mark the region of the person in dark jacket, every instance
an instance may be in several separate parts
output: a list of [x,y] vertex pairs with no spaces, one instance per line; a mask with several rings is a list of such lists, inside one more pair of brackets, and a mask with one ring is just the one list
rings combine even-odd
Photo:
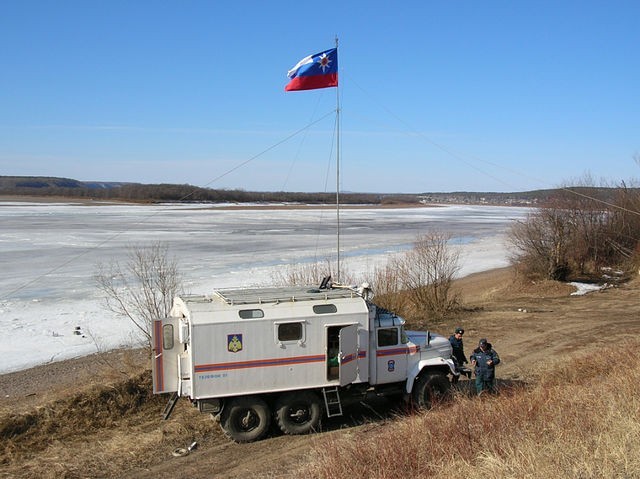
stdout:
[[463,336],[464,332],[464,328],[457,327],[454,332],[454,334],[449,337],[449,341],[451,345],[452,349],[452,354],[457,362],[458,367],[462,368],[464,364],[468,362],[464,353]]
[[477,393],[480,394],[486,391],[492,393],[496,393],[495,382],[495,366],[500,363],[500,359],[498,353],[493,349],[491,344],[484,338],[479,341],[478,348],[475,349],[470,357],[471,361],[471,365],[475,367],[475,372],[476,378],[475,380]]

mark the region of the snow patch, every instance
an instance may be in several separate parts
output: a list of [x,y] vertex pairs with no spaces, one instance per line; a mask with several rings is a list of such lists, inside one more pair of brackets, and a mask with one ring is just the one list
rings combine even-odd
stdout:
[[575,287],[576,291],[570,294],[573,296],[579,296],[587,294],[595,291],[599,291],[605,289],[609,287],[606,283],[603,285],[575,282],[570,282],[569,284]]

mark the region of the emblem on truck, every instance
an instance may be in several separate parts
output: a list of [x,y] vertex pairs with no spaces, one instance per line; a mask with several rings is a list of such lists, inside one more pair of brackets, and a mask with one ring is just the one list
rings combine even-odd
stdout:
[[242,334],[231,334],[227,336],[227,349],[229,352],[236,353],[243,349],[242,340]]

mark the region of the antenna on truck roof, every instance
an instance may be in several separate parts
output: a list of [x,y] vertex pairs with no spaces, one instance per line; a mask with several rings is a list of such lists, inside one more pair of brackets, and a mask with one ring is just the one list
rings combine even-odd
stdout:
[[328,275],[323,278],[319,287],[319,289],[330,289],[332,284],[331,281],[331,275]]

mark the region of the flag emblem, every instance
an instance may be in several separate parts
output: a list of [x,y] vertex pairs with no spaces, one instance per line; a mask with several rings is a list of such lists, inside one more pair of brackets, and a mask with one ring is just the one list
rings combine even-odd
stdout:
[[325,54],[327,53],[323,53],[320,57],[318,61],[319,65],[322,70],[323,74],[326,73],[326,70],[331,62],[330,58]]

